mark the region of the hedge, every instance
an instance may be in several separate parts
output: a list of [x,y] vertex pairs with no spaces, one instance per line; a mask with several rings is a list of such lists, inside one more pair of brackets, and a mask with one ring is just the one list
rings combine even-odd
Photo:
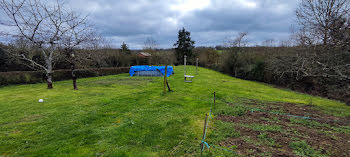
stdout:
[[[0,86],[2,86],[14,84],[29,84],[46,82],[46,77],[44,72],[42,71],[16,71],[12,72],[0,72]],[[78,78],[95,77],[100,76],[111,75],[123,73],[128,73],[130,68],[128,67],[120,67],[118,68],[105,68],[83,69],[78,69],[74,72]],[[68,80],[72,78],[71,76],[71,72],[68,68],[64,70],[55,70],[53,73],[53,81]]]

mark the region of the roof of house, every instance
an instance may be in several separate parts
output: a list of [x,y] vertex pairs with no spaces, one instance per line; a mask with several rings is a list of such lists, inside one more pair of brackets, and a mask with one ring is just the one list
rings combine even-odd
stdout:
[[149,53],[145,52],[141,52],[137,55],[139,55],[147,57],[153,56]]

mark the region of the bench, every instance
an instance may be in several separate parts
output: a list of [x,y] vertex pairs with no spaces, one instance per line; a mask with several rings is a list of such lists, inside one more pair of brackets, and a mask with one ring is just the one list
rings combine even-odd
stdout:
[[184,75],[184,81],[187,82],[192,82],[192,80],[194,77],[195,76],[188,75]]

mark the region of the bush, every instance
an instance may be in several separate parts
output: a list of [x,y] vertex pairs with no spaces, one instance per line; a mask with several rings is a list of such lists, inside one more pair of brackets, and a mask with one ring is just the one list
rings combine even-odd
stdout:
[[[40,71],[18,71],[14,72],[0,72],[0,86],[8,85],[13,84],[26,84],[39,83],[46,82],[46,78],[45,73],[44,73]],[[128,67],[123,67],[121,68],[109,68],[87,69],[79,69],[75,71],[76,74],[78,78],[94,77],[99,76],[111,75],[130,72]],[[71,79],[71,71],[69,70],[55,70],[53,74],[53,79],[54,81],[67,80]]]

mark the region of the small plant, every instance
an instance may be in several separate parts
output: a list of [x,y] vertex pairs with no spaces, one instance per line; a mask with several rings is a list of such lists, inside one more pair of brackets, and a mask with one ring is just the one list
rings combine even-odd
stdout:
[[281,126],[277,125],[265,125],[253,123],[254,124],[241,124],[241,126],[246,127],[252,129],[256,131],[263,131],[278,132],[282,131]]
[[259,119],[269,122],[280,122],[279,118],[277,117],[267,118],[263,117]]
[[266,133],[261,133],[256,137],[263,143],[264,143],[269,146],[276,147],[282,147],[272,138],[268,137],[268,134]]
[[250,109],[244,106],[235,106],[225,105],[217,109],[216,115],[217,114],[221,115],[236,116],[242,116],[246,114],[248,111]]
[[302,140],[303,141],[298,141],[290,143],[289,147],[292,148],[294,153],[299,156],[304,157],[327,157],[328,155],[323,154],[319,151],[314,150],[311,146],[306,143],[306,141]]
[[291,118],[289,119],[290,121],[291,122],[295,124],[301,124],[308,127],[322,127],[331,128],[331,126],[327,124],[323,124],[318,122],[319,121],[305,119],[295,118]]
[[333,130],[337,132],[348,134],[350,134],[350,126],[343,126],[339,127],[332,127],[332,131]]
[[311,106],[313,105],[313,101],[312,97],[310,97],[308,105],[312,105]]
[[256,141],[250,137],[248,136],[242,136],[244,137],[240,137],[247,143],[252,144],[258,146],[262,145],[261,144],[261,143]]
[[285,114],[286,112],[282,109],[277,109],[279,110],[273,109],[275,110],[271,110],[270,113],[277,114]]

